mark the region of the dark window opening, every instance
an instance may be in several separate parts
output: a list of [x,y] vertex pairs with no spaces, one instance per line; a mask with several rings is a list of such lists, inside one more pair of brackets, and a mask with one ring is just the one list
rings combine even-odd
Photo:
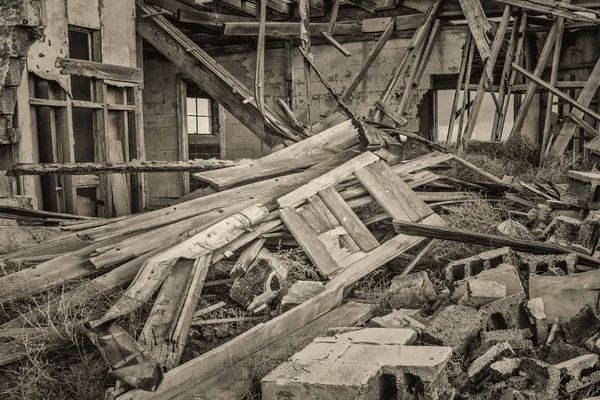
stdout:
[[[69,48],[69,58],[84,60],[92,60],[92,49],[91,32],[78,28],[70,27],[68,32]],[[71,78],[71,86],[73,98],[74,100],[92,101],[92,79],[84,76],[72,75]]]

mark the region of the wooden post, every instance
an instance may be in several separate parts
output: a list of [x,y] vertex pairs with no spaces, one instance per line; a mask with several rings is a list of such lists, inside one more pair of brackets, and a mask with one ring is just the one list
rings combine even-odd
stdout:
[[[560,59],[560,54],[562,46],[564,27],[564,17],[558,17],[556,21],[557,27],[556,41],[554,50],[550,82],[550,85],[555,86],[558,78],[558,70]],[[553,104],[553,94],[548,91],[548,98],[546,106],[546,111],[542,133],[542,146],[541,146],[539,163],[542,164],[546,153],[546,148],[549,148],[548,144],[551,140],[550,135]]]
[[499,124],[502,117],[505,112],[504,107],[504,103],[509,101],[506,95],[509,89],[509,80],[512,69],[511,68],[511,64],[514,58],[518,33],[521,26],[520,22],[523,16],[521,14],[515,19],[508,46],[502,73],[500,78],[498,99],[500,103],[500,109],[496,110],[491,135],[491,141],[500,141],[502,136],[502,130],[499,130]]
[[[478,115],[482,105],[485,92],[485,86],[488,81],[488,75],[484,73],[480,80],[475,100],[475,102],[471,108],[470,118],[469,119],[466,130],[462,139],[465,140],[471,139],[478,117]],[[501,21],[493,43],[491,57],[485,62],[490,64],[492,69],[495,64],[502,46],[507,29],[510,20],[511,12],[510,6],[507,6],[504,11],[503,16]]]
[[[467,31],[465,43],[463,48],[460,67],[457,82],[455,94],[453,101],[447,135],[445,143],[448,145],[452,136],[452,134],[456,117],[456,109],[459,101],[461,90],[461,86],[463,83],[467,66],[469,62],[469,57],[472,40],[472,34],[468,31]],[[464,82],[465,86],[469,84],[469,82]]]
[[[533,101],[535,95],[536,85],[532,82],[530,82],[525,95],[522,100],[521,105],[510,134],[510,139],[516,139],[516,137],[520,135],[520,132],[527,117],[529,109]],[[555,20],[548,34],[548,36],[538,60],[536,67],[533,73],[536,77],[542,76],[548,61],[548,59],[553,48],[556,40],[558,26]]]
[[[510,78],[507,85],[505,94],[503,98],[502,112],[499,117],[497,132],[499,132],[498,140],[500,140],[503,132],[507,113],[512,93],[512,88],[516,81],[517,73],[511,69],[510,72]],[[513,61],[520,65],[523,58],[523,53],[525,42],[527,26],[527,13],[522,13],[521,23],[520,23],[516,48],[516,52],[513,56]]]
[[[301,40],[300,48],[310,57],[312,57],[311,51],[310,32],[310,9],[309,0],[298,0],[298,9],[300,17],[300,42]],[[311,119],[311,69],[310,63],[305,59],[303,64],[304,66],[304,75],[306,87],[306,117],[305,124],[308,128],[307,132],[311,133],[311,128],[312,124]]]
[[[468,99],[470,98],[470,91],[468,85],[470,84],[472,68],[473,60],[474,56],[475,44],[471,41],[466,69],[465,83],[465,87],[463,91],[463,99],[461,108],[460,113],[459,126],[457,134],[456,143],[460,144],[462,139],[464,122],[466,118],[467,108]],[[461,90],[460,85],[456,90]]]

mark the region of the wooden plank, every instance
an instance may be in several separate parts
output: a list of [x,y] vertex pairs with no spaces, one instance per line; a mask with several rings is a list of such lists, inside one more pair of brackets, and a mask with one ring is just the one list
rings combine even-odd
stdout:
[[[456,142],[460,144],[462,142],[464,122],[466,118],[467,103],[470,96],[468,91],[461,88],[463,91],[463,96],[462,103],[460,111],[460,116]],[[467,60],[465,83],[469,85],[471,78],[475,47],[474,43],[471,43]]]
[[334,153],[344,150],[358,142],[358,132],[350,121],[345,121],[309,138],[270,154],[246,165],[231,168],[226,171],[211,171],[194,174],[194,177],[209,183],[213,186],[220,189],[253,180],[278,175],[282,173],[312,166],[332,157]]
[[[564,18],[558,17],[556,21],[557,27],[557,33],[555,46],[552,61],[552,66],[549,86],[555,86],[558,78],[558,70],[560,62],[563,36],[564,30]],[[553,102],[553,96],[552,92],[549,92],[546,102],[546,106],[543,129],[542,132],[542,142],[539,161],[542,163],[546,153],[546,149],[549,147],[547,142],[550,142]]]
[[[210,261],[203,260],[200,266],[197,260],[181,259],[174,265],[161,288],[138,340],[141,345],[160,363],[165,365],[167,369],[172,369],[177,366],[186,343],[193,313],[198,300],[202,286]],[[176,337],[170,335],[172,328],[177,325],[180,318],[187,328],[183,335]],[[193,307],[183,307],[190,295],[195,297]]]
[[[510,135],[511,138],[515,138],[519,135],[525,121],[529,114],[528,112],[535,95],[535,86],[534,82],[530,82],[525,95],[522,100],[519,110],[514,122]],[[536,77],[541,77],[546,67],[549,58],[555,45],[558,28],[557,20],[555,21],[550,30],[541,52],[538,58],[538,61],[532,75]],[[513,70],[514,68],[515,63],[513,63]]]
[[566,7],[563,0],[562,2],[551,0],[498,0],[499,2],[523,8],[523,9],[530,10],[558,17],[562,17],[574,21],[589,22],[595,24],[600,24],[600,20],[595,19],[595,18],[580,14],[570,11],[568,5],[568,1]]
[[[482,75],[480,79],[474,103],[470,111],[470,117],[462,139],[466,140],[471,139],[483,102],[484,96],[486,92],[486,86],[490,87],[493,83],[493,69],[499,55],[510,20],[511,13],[510,6],[507,6],[504,11],[502,19],[494,38],[490,56],[486,59],[485,64],[487,73]],[[475,1],[479,4],[479,0]]]
[[448,228],[437,227],[428,225],[423,225],[402,221],[394,220],[393,222],[396,232],[413,236],[419,236],[447,240],[493,247],[510,247],[517,251],[521,251],[536,254],[560,254],[577,253],[580,264],[596,268],[600,267],[600,260],[578,252],[574,249],[569,249],[555,244],[519,239],[511,238],[504,236],[493,235]]
[[180,258],[188,258],[195,259],[212,252],[212,249],[216,249],[227,244],[242,234],[253,225],[265,218],[268,213],[266,207],[255,205],[248,208],[198,232],[192,232],[190,238],[145,262],[133,282],[124,293],[101,318],[90,322],[90,326],[97,326],[126,314],[138,308],[152,296],[166,277],[173,264]]
[[380,110],[382,112],[393,121],[400,126],[405,126],[408,122],[405,118],[397,113],[388,105],[384,103],[380,100],[376,100],[374,104],[376,108]]
[[[442,0],[436,0],[434,4],[429,9],[426,15],[424,23],[416,30],[409,45],[405,50],[403,57],[398,66],[394,71],[394,73],[386,88],[379,98],[382,103],[386,103],[395,90],[398,83],[404,76],[410,60],[415,50],[419,48],[425,39],[430,26]],[[373,114],[372,120],[376,122],[380,122],[382,118],[381,111],[377,108]]]
[[486,67],[487,74],[491,77],[490,69],[493,68],[493,62],[490,68],[489,61],[492,57],[492,52],[490,44],[490,38],[494,36],[494,31],[486,16],[482,6],[479,0],[459,0],[460,5],[468,24],[470,31],[483,63]]
[[[385,45],[391,37],[394,30],[394,21],[392,20],[388,25],[374,47],[372,48],[360,69],[353,77],[351,82],[344,90],[341,96],[341,101],[348,101],[376,59]],[[333,114],[338,107],[337,103],[329,113],[329,115]]]
[[[395,258],[417,245],[425,239],[421,237],[413,237],[403,234],[399,234],[370,252],[363,258],[355,262],[344,269],[329,282],[325,286],[332,289],[338,285],[344,285],[346,293],[363,277],[376,270],[384,264]],[[446,223],[436,214],[432,214],[423,221],[424,224],[442,226]]]
[[513,60],[519,64],[523,50],[526,28],[527,30],[527,16],[524,12],[520,12],[514,22],[508,47],[499,84],[498,95],[498,99],[501,104],[500,110],[496,110],[492,130],[492,141],[500,141],[502,137],[504,128],[504,124],[509,105],[511,93],[514,91],[514,85],[516,77],[516,73],[511,67]]
[[393,218],[417,222],[434,213],[421,199],[419,199],[406,183],[394,173],[392,169],[383,161],[379,161],[355,171],[354,174],[367,190],[376,200]]
[[[265,26],[266,36],[291,37],[295,38],[300,37],[300,24],[297,22],[266,22]],[[259,30],[259,22],[224,22],[224,36],[258,36]],[[357,23],[340,23],[335,26],[334,35],[360,35],[362,32],[362,27]],[[310,35],[315,37],[320,36],[322,32],[327,32],[328,27],[328,23],[311,23]]]
[[141,68],[137,68],[118,65],[108,64],[78,59],[62,58],[57,58],[56,62],[58,67],[62,68],[61,73],[82,76],[119,81],[131,82],[139,84],[143,82],[143,72]]
[[336,217],[339,222],[362,250],[368,252],[379,246],[379,243],[358,217],[352,210],[336,190],[332,187],[328,187],[318,192],[318,195],[328,207],[332,214]]
[[330,254],[325,246],[317,237],[317,232],[309,225],[304,217],[299,214],[293,209],[289,207],[282,207],[279,211],[282,220],[296,239],[311,261],[323,276],[327,277],[337,271],[340,267]]
[[41,175],[51,174],[64,175],[116,174],[138,173],[145,172],[172,172],[199,171],[216,169],[236,166],[242,164],[249,165],[249,160],[241,162],[214,159],[204,160],[200,159],[198,160],[176,161],[143,161],[137,160],[126,162],[106,162],[84,163],[43,163],[39,164],[33,163],[16,163],[6,172],[6,176]]
[[348,176],[357,169],[364,167],[379,160],[379,157],[370,152],[365,152],[336,168],[324,174],[305,185],[276,200],[280,207],[294,207],[304,202],[307,198],[316,194],[321,190],[333,185],[337,183]]
[[166,373],[163,382],[157,390],[151,393],[139,390],[134,390],[116,398],[120,400],[154,400],[170,398],[185,391],[196,383],[201,382],[234,365],[237,359],[242,358],[276,342],[282,338],[299,329],[338,306],[342,301],[343,286],[339,285],[329,289],[298,306],[265,323],[260,324],[222,345]]
[[[127,183],[126,176],[121,174],[111,174],[109,178],[112,192],[112,196],[115,214],[118,217],[131,214],[131,204],[129,187]],[[117,140],[108,140],[108,161],[123,162],[123,152],[121,142]]]
[[[457,108],[461,92],[459,89],[464,82],[468,84],[470,82],[465,82],[464,79],[468,61],[470,49],[472,45],[472,35],[469,30],[467,34],[465,42],[463,48],[457,81],[457,85],[450,114],[450,118],[448,126],[447,136],[445,142],[447,146],[450,142],[454,129]],[[462,95],[466,96],[466,92]]]

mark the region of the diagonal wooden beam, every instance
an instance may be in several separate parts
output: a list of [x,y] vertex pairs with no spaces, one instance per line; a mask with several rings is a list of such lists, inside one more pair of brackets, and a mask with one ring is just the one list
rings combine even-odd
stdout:
[[572,6],[566,2],[561,2],[553,0],[497,0],[497,1],[514,6],[520,7],[527,10],[537,11],[538,12],[564,18],[571,20],[585,22],[590,22],[596,24],[600,24],[600,20],[590,17],[584,15],[578,14],[571,10],[575,7],[575,11],[583,11],[591,13],[596,13],[595,11],[580,7]]
[[[264,128],[275,135],[296,141],[301,139],[297,132],[290,128],[286,122],[269,107],[265,105],[265,122],[258,109],[256,101],[251,91],[188,38],[163,16],[154,16],[138,20],[137,31],[160,52],[193,80],[197,84],[256,135],[260,138]],[[152,13],[155,9],[141,1],[137,1],[142,15]]]
[[463,11],[466,20],[483,63],[486,67],[486,71],[491,80],[493,79],[492,74],[493,64],[490,66],[489,60],[492,58],[491,39],[494,35],[493,29],[486,16],[482,6],[479,0],[459,0],[460,6]]

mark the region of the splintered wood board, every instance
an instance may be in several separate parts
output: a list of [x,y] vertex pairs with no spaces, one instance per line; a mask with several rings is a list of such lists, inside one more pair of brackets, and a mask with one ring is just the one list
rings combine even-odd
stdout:
[[384,209],[395,219],[414,222],[419,222],[434,212],[419,198],[405,182],[395,174],[391,168],[383,161],[378,161],[355,171],[354,173],[357,178],[367,190]]
[[368,252],[379,246],[379,243],[358,217],[340,195],[333,187],[329,187],[318,192],[319,196],[331,212],[363,251]]

